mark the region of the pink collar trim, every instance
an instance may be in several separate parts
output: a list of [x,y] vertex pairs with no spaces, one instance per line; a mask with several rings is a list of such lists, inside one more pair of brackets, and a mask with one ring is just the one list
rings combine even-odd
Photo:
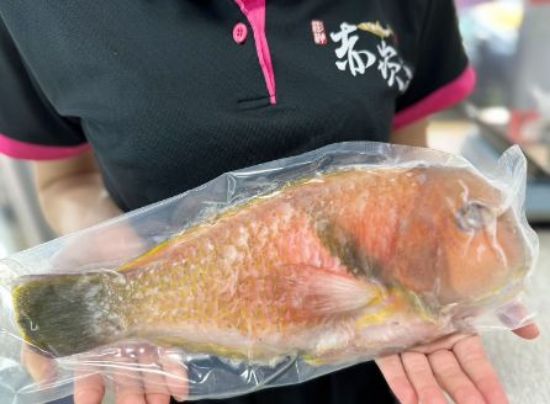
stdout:
[[269,46],[267,41],[265,29],[266,11],[266,0],[235,0],[243,13],[247,18],[252,28],[256,45],[256,49],[260,65],[263,73],[270,99],[270,104],[276,104],[276,89],[274,71]]

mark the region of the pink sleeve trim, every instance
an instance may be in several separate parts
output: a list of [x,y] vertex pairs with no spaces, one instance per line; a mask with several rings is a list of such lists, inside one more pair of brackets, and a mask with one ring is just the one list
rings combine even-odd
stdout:
[[16,159],[33,160],[39,161],[61,159],[75,156],[91,149],[91,146],[87,143],[75,146],[54,146],[38,145],[19,141],[12,139],[0,133],[0,153]]
[[474,68],[469,65],[460,76],[451,82],[437,90],[418,102],[397,113],[393,120],[393,130],[399,129],[437,112],[451,107],[462,101],[470,95],[475,88],[476,82],[476,73]]

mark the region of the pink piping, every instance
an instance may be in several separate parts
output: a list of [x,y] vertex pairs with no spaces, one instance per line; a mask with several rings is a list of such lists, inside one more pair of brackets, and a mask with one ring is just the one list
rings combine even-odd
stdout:
[[470,66],[456,79],[432,93],[428,96],[411,106],[396,114],[393,120],[393,129],[396,130],[401,128],[437,112],[450,107],[462,101],[470,95],[475,88],[476,82],[476,73],[474,68]]
[[16,159],[35,160],[50,160],[66,158],[75,156],[91,149],[90,145],[87,143],[75,146],[49,146],[32,144],[12,139],[0,133],[0,153]]
[[270,104],[276,104],[276,90],[274,73],[269,46],[267,41],[265,29],[266,9],[266,0],[235,0],[243,13],[247,18],[252,27],[258,56],[270,98]]

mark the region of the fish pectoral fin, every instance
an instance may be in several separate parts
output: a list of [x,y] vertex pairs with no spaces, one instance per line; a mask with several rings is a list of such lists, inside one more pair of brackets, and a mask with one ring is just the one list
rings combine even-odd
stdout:
[[376,285],[347,273],[337,273],[331,270],[304,265],[291,266],[285,281],[295,304],[302,305],[304,309],[319,315],[333,315],[353,312],[379,302],[381,297],[381,289]]

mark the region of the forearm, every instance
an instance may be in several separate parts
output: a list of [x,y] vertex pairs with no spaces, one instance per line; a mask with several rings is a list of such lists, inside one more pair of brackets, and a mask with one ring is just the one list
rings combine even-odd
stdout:
[[75,178],[68,178],[53,184],[41,193],[40,201],[45,218],[55,232],[60,235],[79,230],[116,216],[121,213],[109,196],[97,174],[88,174]]
[[62,235],[85,228],[116,216],[122,213],[112,200],[104,187],[102,179],[91,157],[81,157],[79,160],[36,164],[34,170],[39,201],[46,220],[56,233]]
[[427,135],[428,123],[429,123],[427,119],[425,119],[407,126],[390,134],[390,143],[407,145],[411,146],[424,147],[428,147]]

